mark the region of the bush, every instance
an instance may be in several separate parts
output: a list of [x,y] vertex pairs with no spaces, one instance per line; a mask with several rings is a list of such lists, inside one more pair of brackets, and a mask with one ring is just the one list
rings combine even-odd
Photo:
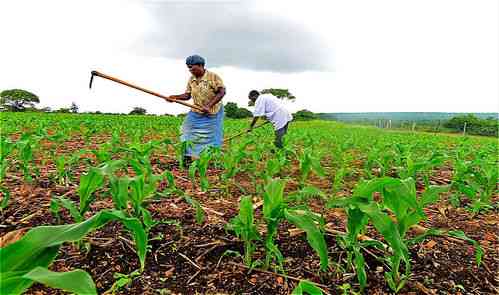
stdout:
[[224,107],[225,116],[229,118],[245,118],[252,117],[252,112],[244,108],[239,108],[236,103],[230,102],[228,102]]
[[146,109],[139,107],[134,107],[134,109],[128,114],[133,115],[145,115],[147,113]]
[[444,126],[455,131],[464,131],[464,127],[466,123],[466,133],[470,134],[490,136],[498,136],[499,132],[499,119],[491,117],[486,119],[482,119],[478,118],[471,114],[467,115],[459,116],[454,117],[445,123]]
[[301,110],[293,114],[293,119],[296,120],[311,120],[318,119],[318,118],[317,114],[307,110]]

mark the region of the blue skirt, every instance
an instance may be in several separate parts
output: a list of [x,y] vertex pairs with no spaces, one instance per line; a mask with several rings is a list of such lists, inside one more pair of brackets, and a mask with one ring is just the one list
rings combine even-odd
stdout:
[[199,156],[203,149],[209,146],[217,147],[221,147],[223,142],[223,129],[224,107],[222,105],[217,113],[212,115],[210,114],[202,114],[191,111],[187,114],[181,128],[181,136],[180,138],[182,142],[188,141],[192,142],[193,146],[186,149],[186,156]]

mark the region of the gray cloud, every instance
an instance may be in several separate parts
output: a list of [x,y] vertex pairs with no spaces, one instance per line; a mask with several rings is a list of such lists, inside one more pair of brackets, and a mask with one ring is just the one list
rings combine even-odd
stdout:
[[148,33],[140,46],[145,54],[182,59],[191,54],[196,53],[206,57],[208,67],[225,66],[231,66],[260,71],[286,72],[321,71],[331,70],[332,50],[314,33],[306,30],[299,24],[286,19],[260,13],[247,3],[236,2],[189,2],[185,3],[177,2],[146,1],[146,7],[155,19],[157,26],[155,30]]

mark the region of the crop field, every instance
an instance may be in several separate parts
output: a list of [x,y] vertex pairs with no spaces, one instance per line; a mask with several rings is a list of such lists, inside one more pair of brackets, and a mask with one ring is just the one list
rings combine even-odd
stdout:
[[[126,116],[67,114],[1,113],[0,183],[0,294],[11,294],[236,294],[499,294],[498,187],[499,148],[497,138],[394,131],[340,124],[332,121],[292,121],[283,150],[274,150],[272,127],[267,125],[225,143],[222,150],[206,150],[188,167],[182,157],[187,144],[178,142],[182,118],[163,116]],[[224,129],[226,139],[245,130],[249,121],[226,119]]]

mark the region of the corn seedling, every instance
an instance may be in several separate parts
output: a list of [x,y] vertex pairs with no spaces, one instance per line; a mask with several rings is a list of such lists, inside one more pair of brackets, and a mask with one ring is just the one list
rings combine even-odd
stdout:
[[0,249],[0,283],[0,294],[21,294],[35,282],[46,284],[50,286],[79,294],[96,294],[95,286],[89,275],[85,272],[80,270],[64,273],[53,273],[47,269],[55,259],[62,244],[66,242],[76,242],[84,238],[86,234],[103,226],[110,221],[120,221],[133,234],[142,271],[145,261],[147,238],[146,234],[138,220],[134,218],[127,218],[122,212],[113,210],[103,210],[92,217],[80,223],[52,226],[41,226],[33,228],[19,240]]
[[243,260],[245,264],[249,267],[252,265],[252,255],[254,252],[256,247],[254,242],[260,240],[260,237],[256,228],[256,225],[254,221],[254,213],[252,201],[250,196],[245,196],[241,198],[239,208],[239,212],[237,216],[233,218],[227,226],[227,229],[234,231],[237,237],[242,239],[244,243],[244,248],[245,250]]
[[284,258],[274,241],[279,224],[285,219],[306,232],[307,240],[312,248],[316,251],[320,258],[320,269],[324,271],[328,266],[328,260],[327,247],[322,233],[315,224],[315,219],[308,211],[296,210],[292,208],[288,208],[284,198],[284,189],[285,181],[281,180],[274,180],[265,186],[264,194],[263,215],[263,219],[267,226],[267,233],[264,242],[266,252],[266,256],[264,266],[268,269],[271,261],[276,260],[278,264],[278,269],[283,271],[283,264]]
[[299,161],[300,177],[299,179],[300,187],[304,187],[307,179],[309,175],[312,171],[318,175],[324,178],[325,173],[320,163],[320,159],[313,155],[310,148],[305,148],[298,158]]
[[200,187],[202,191],[207,191],[209,187],[209,182],[207,176],[208,166],[212,157],[213,152],[211,148],[207,148],[202,151],[198,159],[193,162],[189,168],[189,177],[194,185],[196,181],[196,171],[199,175],[199,181]]
[[314,295],[323,295],[323,291],[313,283],[309,281],[305,280],[303,280],[299,282],[299,283],[292,292],[291,295],[301,295],[305,294]]

